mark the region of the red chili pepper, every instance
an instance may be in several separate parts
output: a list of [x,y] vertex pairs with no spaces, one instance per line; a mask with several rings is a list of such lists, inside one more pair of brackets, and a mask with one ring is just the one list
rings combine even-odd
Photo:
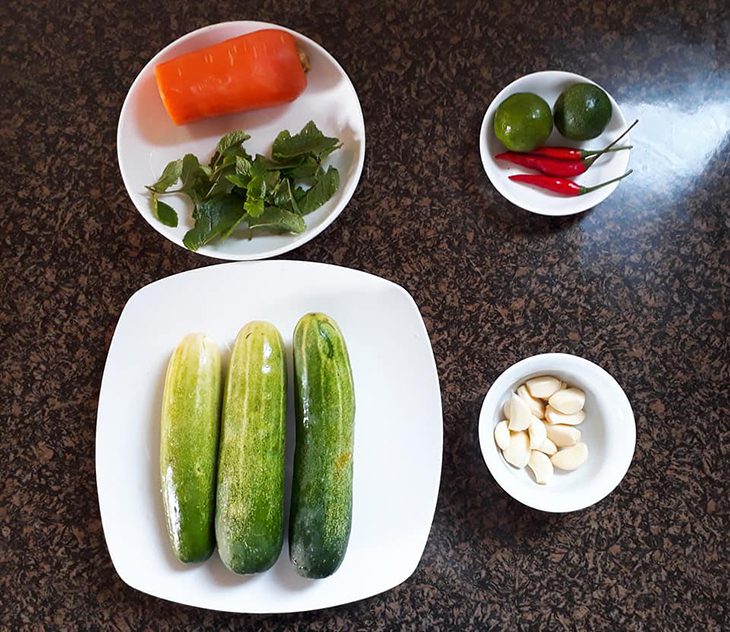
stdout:
[[[615,140],[602,150],[591,151],[589,155],[570,160],[549,156],[545,152],[552,149],[559,155],[569,153],[573,154],[580,153],[587,154],[587,150],[579,150],[568,148],[543,147],[531,153],[507,152],[496,155],[495,159],[508,161],[540,172],[544,174],[556,176],[573,177],[586,172],[600,156],[607,152],[618,151],[631,148],[631,146],[612,148],[638,121],[636,121]],[[536,154],[540,150],[543,154]]]
[[596,157],[591,157],[579,160],[561,160],[545,156],[528,154],[513,152],[505,152],[495,156],[495,159],[500,160],[508,161],[521,166],[541,172],[548,175],[569,177],[573,177],[585,172],[595,160]]
[[631,147],[611,149],[611,147],[624,137],[638,122],[636,119],[624,132],[603,150],[585,150],[567,147],[540,147],[531,151],[530,153],[549,157],[562,160],[581,160],[597,154],[601,154],[610,151],[617,151]]
[[522,174],[509,176],[510,180],[532,185],[541,188],[566,196],[576,196],[585,194],[618,181],[626,177],[632,173],[631,169],[623,175],[600,184],[588,187],[580,185],[570,180],[562,178],[535,174]]

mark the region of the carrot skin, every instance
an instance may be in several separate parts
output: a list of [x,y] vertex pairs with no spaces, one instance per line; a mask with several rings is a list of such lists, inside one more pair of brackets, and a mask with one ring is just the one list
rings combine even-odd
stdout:
[[155,68],[157,86],[165,108],[175,124],[181,125],[209,117],[279,105],[294,100],[304,91],[307,82],[294,37],[289,33],[276,29],[263,29],[184,54],[159,64]]

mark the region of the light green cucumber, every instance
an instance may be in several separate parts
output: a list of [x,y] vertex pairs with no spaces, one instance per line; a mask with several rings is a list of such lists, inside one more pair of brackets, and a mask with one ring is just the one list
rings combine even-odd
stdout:
[[312,313],[302,317],[295,328],[293,341],[295,386],[296,441],[289,534],[290,559],[299,575],[311,578],[323,578],[335,572],[344,558],[351,529],[353,461],[353,442],[355,407],[354,388],[349,357],[344,339],[336,323],[324,313]]
[[284,469],[286,411],[286,368],[283,342],[277,329],[269,323],[258,321],[247,324],[241,329],[234,344],[226,381],[223,406],[218,473],[217,502],[215,526],[220,557],[226,566],[236,573],[247,574],[264,571],[271,567],[278,558],[283,542]]
[[181,561],[186,563],[204,561],[210,556],[215,546],[214,527],[216,470],[222,386],[221,353],[216,343],[202,334],[187,335],[174,351],[169,361],[164,388],[161,419],[160,468],[162,494],[167,530],[174,554]]

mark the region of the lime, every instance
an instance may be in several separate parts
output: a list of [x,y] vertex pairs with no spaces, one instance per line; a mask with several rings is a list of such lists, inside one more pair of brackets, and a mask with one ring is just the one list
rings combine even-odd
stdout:
[[570,139],[579,141],[592,139],[600,135],[609,123],[612,113],[611,103],[606,93],[596,85],[588,83],[576,83],[562,92],[555,104],[554,111],[554,123],[562,135]]
[[515,93],[500,103],[496,110],[494,118],[494,131],[496,136],[509,150],[525,152],[530,151],[543,144],[548,138],[552,130],[553,122],[549,105],[538,95],[531,93]]

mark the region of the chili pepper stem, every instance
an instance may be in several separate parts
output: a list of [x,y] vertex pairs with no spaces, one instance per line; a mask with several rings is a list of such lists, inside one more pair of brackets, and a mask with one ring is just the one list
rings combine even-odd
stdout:
[[620,135],[613,141],[602,150],[586,159],[585,159],[588,164],[591,165],[606,152],[611,151],[614,146],[638,123],[638,118]]
[[588,159],[601,154],[633,149],[633,145],[627,145],[629,146],[614,147],[609,149],[586,151],[584,151],[584,158]]
[[593,186],[587,187],[580,185],[580,195],[586,194],[598,189],[619,181],[625,178],[631,174],[634,170],[630,170],[620,176],[599,184]]
[[613,141],[603,149],[604,152],[609,150],[615,145],[624,137],[628,134],[630,130],[634,128],[638,123],[638,119],[636,119],[628,128]]

